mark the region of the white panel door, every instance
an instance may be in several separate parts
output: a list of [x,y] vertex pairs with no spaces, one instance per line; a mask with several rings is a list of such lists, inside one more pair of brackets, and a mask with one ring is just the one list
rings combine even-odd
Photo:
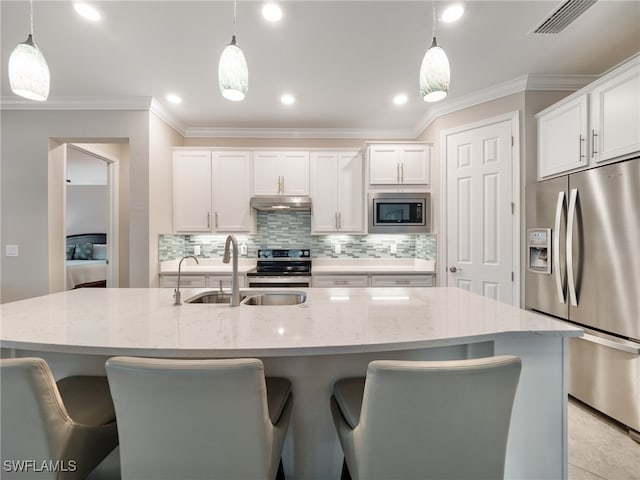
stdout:
[[297,195],[304,196],[309,195],[309,152],[284,152],[282,159],[282,168],[281,172],[282,178],[282,193],[286,195]]
[[214,219],[214,227],[216,232],[249,232],[251,228],[251,213],[250,208],[251,186],[251,154],[247,151],[226,151],[213,153],[213,161]]
[[343,232],[362,232],[364,228],[364,167],[362,155],[358,152],[351,153],[339,152],[338,172],[339,190],[338,194],[339,212],[338,222],[339,230]]
[[276,195],[280,194],[281,186],[281,153],[277,152],[262,152],[258,151],[253,153],[253,195]]
[[211,184],[211,153],[207,151],[180,151],[173,154],[173,211],[174,231],[179,232],[211,232],[212,195]]
[[337,228],[338,202],[338,154],[335,152],[312,152],[310,157],[311,173],[311,191],[312,205],[311,209],[312,227],[312,232],[335,232]]
[[509,304],[513,303],[513,224],[512,203],[513,199],[512,170],[511,121],[506,121],[452,134],[446,137],[447,192],[447,273],[447,285],[462,288]]

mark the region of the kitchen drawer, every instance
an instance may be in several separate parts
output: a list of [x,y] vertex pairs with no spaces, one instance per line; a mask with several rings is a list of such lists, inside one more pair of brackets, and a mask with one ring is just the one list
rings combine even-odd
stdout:
[[[210,288],[221,289],[219,288],[227,289],[231,288],[232,279],[232,275],[208,275],[206,278],[206,287]],[[239,287],[244,288],[245,286],[245,275],[238,275],[238,279]]]
[[368,275],[334,275],[330,276],[324,275],[313,276],[313,287],[368,287]]
[[[204,275],[186,275],[182,274],[180,281],[180,287],[192,287],[197,288],[206,286],[205,277]],[[178,275],[162,275],[160,279],[160,287],[169,287],[173,288],[177,287],[177,283]]]
[[371,275],[371,287],[393,287],[397,286],[422,287],[432,287],[434,284],[433,275],[425,274],[427,275]]

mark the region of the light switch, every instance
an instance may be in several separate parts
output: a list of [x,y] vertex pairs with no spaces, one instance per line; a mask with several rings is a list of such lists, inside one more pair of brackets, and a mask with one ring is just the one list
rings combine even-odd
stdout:
[[239,249],[240,253],[240,255],[247,255],[248,250],[247,245],[243,243],[244,244],[241,244]]
[[194,248],[194,255],[197,256],[201,255],[201,246],[197,245],[195,245]]
[[392,254],[396,254],[397,252],[397,245],[395,243],[391,243],[393,244],[390,244],[390,253]]
[[341,244],[335,244],[334,247],[334,254],[341,254]]
[[8,257],[15,257],[19,256],[19,246],[17,245],[6,245],[5,248],[5,255]]

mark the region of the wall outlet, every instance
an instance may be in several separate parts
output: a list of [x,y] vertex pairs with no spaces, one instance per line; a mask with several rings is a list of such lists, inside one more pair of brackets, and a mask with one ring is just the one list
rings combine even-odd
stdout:
[[334,254],[341,254],[342,249],[341,248],[341,244],[335,244],[334,247]]
[[197,245],[195,245],[194,248],[194,255],[198,256],[201,255],[201,246]]
[[390,253],[392,254],[396,254],[397,252],[397,245],[395,243],[391,243],[393,244],[390,244]]
[[19,246],[17,245],[6,245],[5,248],[5,255],[8,257],[15,257],[19,256]]
[[248,249],[247,245],[243,243],[243,244],[240,245],[239,248],[240,255],[245,255],[245,257],[248,253]]

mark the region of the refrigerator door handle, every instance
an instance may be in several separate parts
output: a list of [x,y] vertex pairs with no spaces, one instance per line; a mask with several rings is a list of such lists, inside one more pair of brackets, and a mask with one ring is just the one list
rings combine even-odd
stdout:
[[576,207],[578,192],[578,188],[572,188],[570,194],[568,212],[566,244],[567,273],[569,296],[571,306],[577,307],[578,303],[575,284],[575,279],[573,265],[573,236],[575,221]]
[[558,299],[562,304],[566,304],[566,295],[563,287],[562,274],[560,266],[560,238],[562,214],[564,209],[565,201],[565,192],[562,191],[558,193],[555,216],[555,222],[554,229],[552,233],[552,255],[553,269]]
[[596,334],[592,334],[585,331],[582,337],[577,337],[589,342],[597,344],[627,353],[635,355],[640,355],[640,345],[636,343],[620,339],[611,339],[600,336]]

